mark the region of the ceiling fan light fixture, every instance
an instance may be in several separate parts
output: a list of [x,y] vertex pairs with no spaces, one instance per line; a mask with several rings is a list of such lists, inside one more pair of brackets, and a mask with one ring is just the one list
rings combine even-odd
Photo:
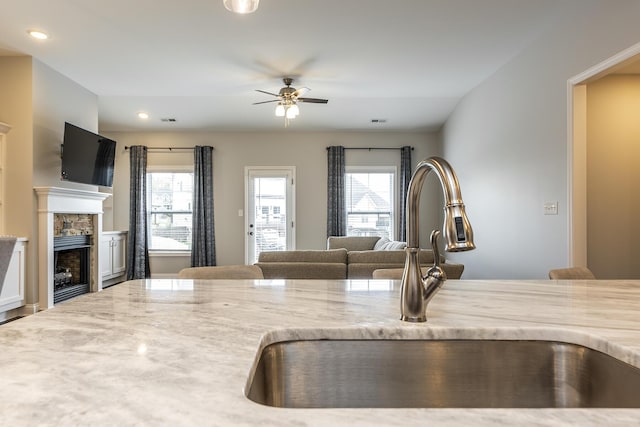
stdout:
[[297,117],[299,113],[299,109],[297,105],[296,104],[292,104],[287,108],[286,115],[287,119],[293,119]]
[[283,80],[286,87],[281,88],[278,93],[257,89],[255,90],[258,92],[273,96],[278,98],[266,101],[256,102],[253,105],[277,102],[275,110],[275,117],[284,117],[284,121],[285,127],[288,127],[290,120],[295,119],[300,113],[297,103],[302,102],[322,104],[327,104],[328,100],[326,99],[302,97],[300,95],[304,94],[310,90],[309,88],[296,89],[291,86],[293,79],[286,76]]
[[257,10],[259,4],[259,0],[223,0],[224,5],[226,9],[232,12],[240,14],[246,14],[251,13]]

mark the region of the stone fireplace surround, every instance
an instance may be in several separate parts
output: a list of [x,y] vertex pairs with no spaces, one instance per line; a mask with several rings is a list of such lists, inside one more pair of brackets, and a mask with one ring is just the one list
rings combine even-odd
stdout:
[[38,200],[38,274],[39,310],[48,309],[54,307],[54,233],[54,214],[89,214],[93,224],[93,241],[90,258],[91,259],[90,286],[91,292],[102,291],[102,283],[99,266],[100,254],[100,246],[103,212],[103,201],[111,194],[98,192],[56,187],[35,187],[34,190],[37,194]]

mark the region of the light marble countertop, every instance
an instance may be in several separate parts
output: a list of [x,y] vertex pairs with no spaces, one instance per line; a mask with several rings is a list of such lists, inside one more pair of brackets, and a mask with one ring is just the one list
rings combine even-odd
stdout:
[[164,425],[361,426],[378,425],[483,426],[506,425],[588,425],[627,426],[640,424],[640,409],[287,409],[262,406],[245,398],[243,390],[260,346],[283,339],[335,337],[346,338],[461,338],[550,339],[586,345],[640,367],[640,281],[448,281],[429,304],[427,323],[413,324],[399,321],[399,282],[379,280],[323,281],[296,280],[228,281],[163,280],[126,282],[55,306],[51,309],[0,326],[0,425]]

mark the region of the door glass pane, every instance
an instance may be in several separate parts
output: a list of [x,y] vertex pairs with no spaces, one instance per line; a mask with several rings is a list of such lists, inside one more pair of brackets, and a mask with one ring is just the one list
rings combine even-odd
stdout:
[[287,177],[255,177],[253,180],[255,216],[254,229],[255,236],[254,255],[254,259],[258,259],[258,254],[262,251],[283,251],[287,249],[287,220],[286,216],[287,190]]

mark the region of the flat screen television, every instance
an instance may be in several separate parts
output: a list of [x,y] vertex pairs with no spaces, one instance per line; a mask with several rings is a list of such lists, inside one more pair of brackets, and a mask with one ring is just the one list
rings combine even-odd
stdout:
[[107,187],[112,187],[115,155],[116,142],[112,140],[66,122],[65,125],[62,149],[62,159],[61,176],[62,180]]

